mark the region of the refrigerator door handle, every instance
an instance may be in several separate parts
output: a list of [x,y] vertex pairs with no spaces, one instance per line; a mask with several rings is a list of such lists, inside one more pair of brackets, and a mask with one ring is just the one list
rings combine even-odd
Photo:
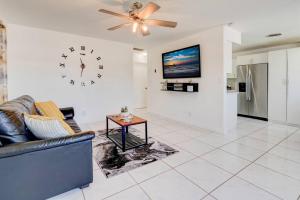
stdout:
[[247,65],[247,67],[246,82],[246,101],[250,100],[249,99],[249,83],[250,85],[249,80],[249,69]]
[[249,77],[248,78],[249,84],[247,85],[249,85],[247,89],[248,91],[248,101],[251,101],[251,94],[252,90],[251,92],[253,82],[252,81],[252,73],[250,69],[249,68],[249,72],[247,73],[249,73]]

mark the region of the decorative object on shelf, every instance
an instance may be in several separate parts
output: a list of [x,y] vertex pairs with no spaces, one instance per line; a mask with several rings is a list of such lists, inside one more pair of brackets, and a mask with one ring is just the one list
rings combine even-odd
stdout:
[[180,83],[176,81],[175,83],[167,83],[163,82],[161,83],[162,85],[162,89],[160,90],[165,91],[169,91],[186,92],[198,92],[198,83]]
[[7,65],[7,47],[6,32],[6,28],[4,24],[0,21],[0,104],[6,101],[7,101]]
[[162,86],[162,89],[160,90],[166,91],[167,89],[167,85],[168,81],[167,80],[163,82],[161,82]]
[[103,74],[102,72],[104,68],[103,61],[102,57],[96,54],[94,49],[89,49],[84,46],[77,47],[71,46],[65,51],[61,55],[61,61],[58,65],[60,72],[61,78],[66,79],[69,84],[73,86],[75,85],[79,85],[83,87],[95,84],[97,79],[102,78]]
[[121,110],[121,116],[125,117],[128,116],[129,112],[128,114],[128,107],[126,106],[124,107],[122,107]]
[[131,121],[133,116],[129,113],[128,108],[127,106],[121,108],[121,113],[120,114],[122,118],[125,122],[130,122]]

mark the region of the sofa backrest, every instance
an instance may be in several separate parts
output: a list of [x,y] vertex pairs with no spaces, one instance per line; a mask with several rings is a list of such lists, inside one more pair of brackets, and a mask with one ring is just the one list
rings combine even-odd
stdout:
[[0,106],[0,140],[2,143],[4,145],[21,142],[26,142],[31,140],[30,136],[30,132],[26,128],[23,116],[23,113],[34,114],[38,114],[34,104],[34,99],[28,95],[24,95],[16,99],[9,101],[6,102],[1,105]]

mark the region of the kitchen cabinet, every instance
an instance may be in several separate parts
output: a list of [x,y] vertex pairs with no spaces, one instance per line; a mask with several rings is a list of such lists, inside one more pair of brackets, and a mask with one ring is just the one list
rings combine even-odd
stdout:
[[299,79],[300,71],[300,48],[292,48],[288,49],[273,51],[268,53],[269,70],[268,91],[268,116],[269,120],[275,121],[284,122],[289,124],[300,125],[300,77]]
[[287,105],[287,122],[291,124],[295,124],[300,125],[300,73],[300,48],[292,48],[294,49],[289,49],[287,50],[288,64],[288,74]]
[[268,83],[268,116],[269,120],[277,121],[281,122],[285,122],[287,118],[287,111],[286,107],[287,103],[286,98],[287,100],[287,51],[285,48],[284,50],[280,50],[274,51],[268,53],[269,72]]

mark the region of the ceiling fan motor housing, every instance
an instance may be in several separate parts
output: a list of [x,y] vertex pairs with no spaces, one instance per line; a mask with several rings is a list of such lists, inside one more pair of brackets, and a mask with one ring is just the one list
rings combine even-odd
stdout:
[[135,2],[130,6],[131,8],[131,10],[135,11],[133,10],[138,10],[142,8],[143,6],[144,5],[140,2]]

